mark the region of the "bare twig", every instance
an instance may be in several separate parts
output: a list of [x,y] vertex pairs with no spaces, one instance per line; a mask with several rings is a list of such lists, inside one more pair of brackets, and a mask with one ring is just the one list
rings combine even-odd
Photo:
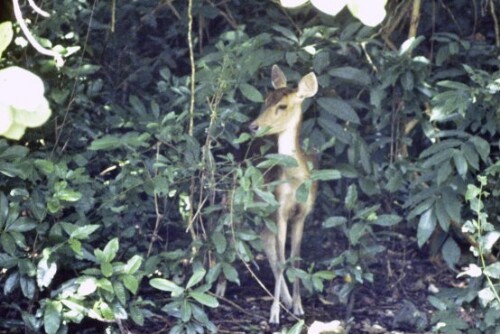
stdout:
[[408,37],[409,38],[415,37],[417,33],[419,23],[420,15],[421,0],[414,0],[413,3],[411,18],[409,30]]
[[490,9],[491,15],[493,19],[494,23],[495,36],[496,46],[499,47],[500,47],[500,30],[498,18],[496,14],[496,12],[494,2],[493,0],[490,0]]

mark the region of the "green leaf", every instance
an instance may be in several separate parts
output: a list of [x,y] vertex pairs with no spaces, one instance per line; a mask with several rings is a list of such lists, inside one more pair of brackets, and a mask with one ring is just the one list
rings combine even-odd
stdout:
[[13,232],[26,232],[35,229],[37,225],[33,220],[27,217],[19,217],[14,223],[9,225],[6,229],[6,231]]
[[223,233],[218,231],[216,231],[212,234],[211,238],[214,245],[218,254],[223,254],[227,247],[227,241]]
[[100,270],[102,274],[106,277],[111,277],[113,274],[113,267],[111,263],[109,262],[101,262],[100,265]]
[[311,174],[311,180],[317,181],[315,180],[322,181],[337,180],[341,178],[341,172],[335,169],[324,169],[322,170],[313,170]]
[[422,247],[432,234],[436,226],[436,218],[432,208],[430,208],[421,215],[418,226],[417,231],[417,237],[418,247]]
[[9,207],[7,198],[3,192],[0,192],[0,230],[2,230],[4,226],[8,216],[9,211]]
[[448,237],[441,250],[441,253],[445,261],[450,268],[454,269],[459,260],[460,260],[461,252],[460,248],[452,237]]
[[136,294],[139,286],[139,281],[135,276],[131,275],[123,275],[121,278],[125,286],[132,294]]
[[206,273],[206,270],[202,267],[198,267],[190,278],[186,286],[186,289],[190,289],[191,288],[197,284],[202,280]]
[[192,310],[191,303],[186,299],[182,301],[180,313],[181,313],[181,318],[182,322],[187,323],[191,318],[192,314]]
[[320,106],[326,111],[338,118],[347,122],[356,124],[360,124],[360,120],[357,114],[353,108],[349,104],[342,100],[337,98],[320,98],[316,100]]
[[142,115],[146,115],[147,113],[146,107],[145,106],[139,98],[135,95],[130,95],[129,98],[129,103],[131,104],[134,111]]
[[329,217],[322,225],[323,228],[331,228],[339,226],[344,224],[347,223],[347,218],[346,218],[342,216],[332,216],[334,217]]
[[178,296],[184,292],[184,289],[173,282],[169,280],[160,278],[154,278],[150,280],[150,285],[155,288],[162,291],[171,292],[173,297]]
[[39,288],[42,289],[49,286],[53,279],[57,271],[57,264],[54,262],[49,262],[49,256],[44,255],[38,264],[37,269],[37,283]]
[[379,215],[376,220],[372,221],[370,221],[371,224],[388,227],[396,225],[400,223],[402,219],[399,215],[393,214],[382,214],[384,215]]
[[256,167],[261,168],[268,168],[273,167],[277,165],[288,168],[296,167],[299,165],[298,164],[295,158],[291,156],[283,154],[268,154],[264,157],[267,159],[258,164]]
[[297,188],[295,196],[298,203],[305,203],[307,200],[309,196],[310,189],[312,184],[311,183],[306,181],[307,182],[304,182]]
[[125,290],[125,287],[121,281],[120,281],[117,280],[112,283],[112,287],[115,295],[121,304],[125,306],[126,304],[127,306],[127,294]]
[[243,96],[253,102],[255,102],[260,103],[264,101],[262,94],[253,86],[247,83],[242,83],[238,86]]
[[0,245],[3,250],[7,253],[11,255],[15,255],[16,248],[16,244],[15,240],[11,234],[12,233],[7,232],[3,232],[0,236]]
[[483,273],[491,278],[498,279],[500,278],[500,262],[494,262],[486,267],[483,272]]
[[371,77],[364,71],[353,67],[347,66],[341,67],[331,69],[328,73],[332,76],[338,78],[343,79],[349,82],[363,86],[369,86],[371,83]]
[[355,209],[357,204],[358,198],[358,194],[356,185],[352,184],[348,187],[348,188],[346,196],[344,200],[345,205],[347,209],[351,210]]
[[137,325],[142,326],[144,325],[144,321],[145,319],[143,311],[138,307],[136,305],[132,305],[129,310],[129,314],[131,318]]
[[61,324],[62,316],[62,303],[55,301],[47,301],[44,312],[44,329],[47,334],[56,334]]
[[460,176],[465,177],[466,174],[468,169],[468,165],[466,160],[461,150],[454,150],[454,153],[453,158],[457,171]]
[[230,264],[226,263],[222,263],[222,270],[224,274],[224,275],[228,281],[235,283],[239,285],[240,285],[239,277],[238,276],[238,272],[235,268],[235,267]]
[[299,334],[301,333],[303,328],[305,324],[304,320],[300,320],[293,326],[287,332],[287,334]]
[[36,290],[35,282],[32,278],[22,275],[20,278],[20,282],[21,290],[24,296],[29,299],[31,300],[34,298]]
[[76,281],[80,284],[77,291],[78,295],[83,296],[87,296],[93,294],[97,289],[97,280],[93,277],[83,276],[85,277],[81,277]]
[[118,148],[122,146],[121,140],[119,137],[111,135],[107,135],[103,137],[98,139],[93,140],[89,148],[89,150],[108,150]]
[[87,225],[75,228],[71,233],[69,233],[70,238],[81,240],[85,240],[86,239],[93,233],[98,229],[100,228],[100,225],[94,224],[92,225]]
[[367,228],[366,224],[362,223],[357,223],[353,224],[348,233],[349,233],[349,238],[350,242],[353,246],[357,245],[360,239],[364,236],[367,229]]
[[113,285],[111,281],[105,278],[100,278],[102,279],[97,280],[97,287],[108,292],[113,293],[114,293],[114,290]]
[[214,297],[206,294],[194,291],[191,291],[189,294],[191,297],[201,304],[207,306],[211,308],[214,308],[219,306],[218,300]]
[[139,269],[141,265],[143,260],[142,256],[138,255],[134,255],[131,259],[128,260],[124,267],[124,273],[129,274],[134,274]]
[[118,238],[114,238],[108,242],[103,250],[103,255],[105,256],[106,262],[110,262],[115,258],[117,253],[119,249],[119,243]]

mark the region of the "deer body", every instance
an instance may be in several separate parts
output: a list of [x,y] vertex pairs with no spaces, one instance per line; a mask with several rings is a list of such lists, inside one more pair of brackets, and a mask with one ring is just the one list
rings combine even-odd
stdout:
[[[272,83],[275,89],[267,96],[263,113],[249,126],[253,133],[262,128],[268,129],[265,135],[277,135],[278,153],[293,157],[298,162],[296,167],[282,168],[279,177],[281,182],[276,187],[275,193],[279,206],[276,215],[277,235],[265,228],[261,235],[264,249],[275,278],[275,284],[273,301],[270,313],[270,323],[279,323],[280,307],[280,300],[287,308],[292,308],[294,314],[300,316],[304,314],[300,294],[300,283],[297,279],[293,284],[293,297],[290,293],[284,278],[284,268],[286,260],[285,251],[288,224],[291,224],[291,248],[290,257],[296,259],[300,257],[300,250],[305,220],[312,209],[316,198],[317,184],[313,183],[306,202],[302,204],[295,199],[297,190],[310,176],[309,168],[313,161],[301,149],[299,137],[302,120],[302,109],[301,105],[304,99],[315,95],[318,89],[317,80],[315,74],[311,72],[300,80],[297,89],[286,88],[286,77],[276,64],[272,69]],[[295,267],[299,263],[293,263]]]

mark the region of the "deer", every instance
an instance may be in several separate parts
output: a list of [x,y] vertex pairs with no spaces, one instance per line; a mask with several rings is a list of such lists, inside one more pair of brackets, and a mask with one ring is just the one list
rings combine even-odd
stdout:
[[296,159],[297,165],[293,167],[282,167],[277,177],[278,184],[275,189],[275,196],[279,204],[275,217],[277,229],[277,235],[265,227],[260,235],[264,250],[274,276],[274,291],[269,322],[271,324],[279,324],[281,302],[297,316],[304,316],[300,292],[300,283],[297,278],[293,283],[293,297],[289,291],[284,276],[284,272],[286,260],[285,251],[288,225],[291,225],[291,246],[290,255],[293,267],[298,267],[305,220],[313,208],[317,191],[317,182],[312,182],[307,200],[303,203],[297,201],[296,192],[300,185],[310,178],[310,168],[314,164],[313,159],[302,150],[300,143],[300,132],[302,121],[302,102],[307,98],[313,97],[318,92],[318,84],[316,76],[313,71],[302,77],[298,84],[297,88],[288,88],[286,76],[277,65],[272,65],[271,79],[274,90],[269,93],[265,100],[263,111],[249,126],[249,130],[255,135],[264,131],[264,135],[275,135],[277,139],[277,149],[279,154],[290,156]]

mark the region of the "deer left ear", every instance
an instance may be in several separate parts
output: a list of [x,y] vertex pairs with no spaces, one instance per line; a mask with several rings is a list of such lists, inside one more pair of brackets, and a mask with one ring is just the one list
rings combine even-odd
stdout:
[[316,76],[313,72],[310,72],[310,73],[304,76],[300,81],[298,85],[297,96],[301,99],[303,99],[308,98],[313,96],[317,93],[318,89],[318,84]]

